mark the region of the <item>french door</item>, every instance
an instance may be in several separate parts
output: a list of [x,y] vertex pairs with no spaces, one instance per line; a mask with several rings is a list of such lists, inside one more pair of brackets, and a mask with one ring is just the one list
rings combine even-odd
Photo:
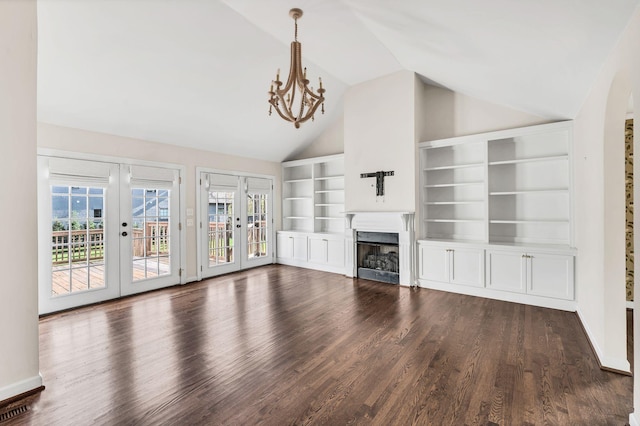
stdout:
[[216,173],[200,172],[199,217],[199,277],[203,278],[257,266],[273,263],[272,179]]
[[70,308],[176,284],[180,282],[179,193],[179,170],[104,162],[38,156],[39,242],[39,309],[41,314]]

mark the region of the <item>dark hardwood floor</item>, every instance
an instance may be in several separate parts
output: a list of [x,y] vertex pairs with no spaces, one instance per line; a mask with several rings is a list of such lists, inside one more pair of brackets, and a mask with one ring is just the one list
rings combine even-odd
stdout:
[[424,289],[412,289],[291,267],[274,265],[46,317],[40,323],[41,370],[46,387],[29,411],[6,424],[61,425],[189,425],[300,424],[459,425],[625,425],[632,410],[632,378],[600,370],[575,314]]

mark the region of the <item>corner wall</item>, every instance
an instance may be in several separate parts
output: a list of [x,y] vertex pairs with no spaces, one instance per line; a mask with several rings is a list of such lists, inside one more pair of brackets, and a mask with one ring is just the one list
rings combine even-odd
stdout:
[[36,137],[36,68],[37,34],[36,1],[32,0],[15,1],[0,1],[0,95],[0,138],[5,158],[0,171],[1,193],[0,222],[3,226],[3,242],[0,246],[0,266],[2,273],[0,285],[0,401],[38,388],[43,384],[39,372],[39,352],[37,286],[37,262]]
[[601,361],[605,367],[629,371],[626,356],[626,337],[624,271],[624,126],[630,93],[640,93],[640,64],[637,58],[637,52],[640,48],[640,8],[635,13],[620,40],[610,55],[575,121],[576,240],[578,251],[576,276],[578,311]]
[[[574,122],[575,231],[578,254],[576,261],[576,295],[579,315],[603,366],[619,370],[629,370],[626,354],[625,287],[624,264],[624,128],[629,97],[633,92],[636,99],[640,96],[640,58],[637,53],[640,49],[640,7],[635,10],[625,30],[603,66]],[[640,407],[638,374],[636,374],[634,395],[636,411]],[[636,326],[636,355],[640,350],[638,345],[639,331]],[[634,219],[639,224],[640,216],[636,212]],[[638,163],[633,173],[638,176]],[[638,199],[638,188],[633,197]],[[639,116],[636,110],[635,119]]]
[[[38,148],[45,148],[77,153],[83,153],[92,155],[150,161],[182,165],[186,167],[186,208],[196,210],[196,198],[197,186],[196,167],[205,167],[221,170],[269,175],[274,176],[274,217],[277,229],[280,229],[281,219],[280,209],[281,167],[279,163],[245,158],[152,142],[57,126],[38,122]],[[187,281],[194,281],[197,276],[197,267],[196,226],[186,227],[187,255]]]

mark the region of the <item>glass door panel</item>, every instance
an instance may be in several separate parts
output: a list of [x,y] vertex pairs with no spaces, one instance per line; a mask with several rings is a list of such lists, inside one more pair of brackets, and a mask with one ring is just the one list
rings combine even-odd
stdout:
[[133,248],[132,253],[132,281],[134,282],[171,274],[171,248],[170,239],[171,219],[169,202],[170,196],[170,190],[165,190],[138,188],[133,188],[131,192],[132,206],[132,224],[131,235]]
[[51,258],[52,281],[51,292],[51,298],[89,290],[102,288],[106,287],[105,276],[104,223],[103,219],[105,188],[100,188],[73,186],[59,186],[53,185],[51,189],[51,203],[52,207],[51,230],[52,237]]
[[229,264],[234,262],[234,233],[233,224],[235,197],[235,192],[228,192],[208,191],[208,266],[212,267]]
[[264,257],[268,255],[268,244],[269,240],[268,235],[270,227],[268,225],[268,194],[247,194],[247,246],[248,244],[247,256],[248,260]]

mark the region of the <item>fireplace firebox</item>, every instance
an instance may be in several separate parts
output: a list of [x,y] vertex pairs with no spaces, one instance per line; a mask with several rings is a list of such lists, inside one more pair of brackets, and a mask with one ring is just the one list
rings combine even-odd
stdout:
[[379,281],[394,284],[399,284],[400,280],[399,265],[399,238],[398,233],[376,232],[368,232],[356,231],[357,257],[357,276],[361,278]]

